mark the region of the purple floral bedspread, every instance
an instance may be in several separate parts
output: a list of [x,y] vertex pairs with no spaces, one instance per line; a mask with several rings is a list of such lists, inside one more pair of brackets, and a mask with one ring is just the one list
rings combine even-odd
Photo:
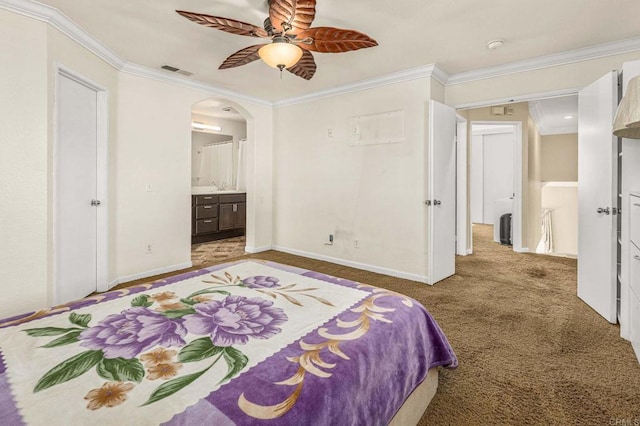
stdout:
[[390,291],[309,271],[269,262],[242,261],[191,272],[157,282],[95,296],[65,305],[0,321],[0,423],[8,425],[31,424],[201,424],[266,424],[270,425],[387,424],[414,389],[424,380],[429,369],[438,366],[455,368],[458,362],[443,332],[422,305],[408,297]]

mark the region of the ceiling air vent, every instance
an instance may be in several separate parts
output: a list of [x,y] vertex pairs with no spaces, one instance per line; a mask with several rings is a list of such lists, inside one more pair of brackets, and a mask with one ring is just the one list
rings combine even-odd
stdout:
[[180,69],[176,67],[168,65],[164,65],[160,67],[161,69],[175,73],[181,74],[186,76],[190,76],[194,74],[193,73],[185,70]]

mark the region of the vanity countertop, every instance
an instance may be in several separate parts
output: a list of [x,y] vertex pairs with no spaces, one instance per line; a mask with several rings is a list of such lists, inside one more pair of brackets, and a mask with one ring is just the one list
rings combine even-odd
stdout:
[[215,194],[239,194],[247,192],[245,191],[232,189],[230,190],[220,190],[215,187],[209,186],[193,186],[191,192],[192,195]]

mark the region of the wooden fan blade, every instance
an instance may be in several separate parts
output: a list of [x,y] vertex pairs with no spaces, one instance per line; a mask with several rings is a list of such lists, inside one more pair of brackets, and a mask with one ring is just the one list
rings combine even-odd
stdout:
[[258,45],[250,46],[235,53],[230,56],[220,65],[219,69],[227,69],[241,66],[252,62],[256,60],[260,59],[258,52],[259,49],[265,45],[263,43]]
[[284,32],[283,23],[288,24],[292,27],[286,33],[296,35],[310,27],[315,17],[315,12],[316,0],[269,0],[270,9],[269,16],[274,29],[278,32]]
[[373,47],[379,45],[375,40],[364,34],[354,30],[348,30],[329,27],[318,27],[316,28],[311,28],[299,34],[297,38],[298,46],[304,49],[325,53],[338,53]]
[[176,10],[177,13],[190,20],[199,24],[233,34],[265,38],[270,38],[267,33],[263,28],[247,23],[227,18],[213,16],[185,11]]
[[317,67],[313,56],[310,51],[304,50],[301,58],[294,66],[287,68],[288,71],[304,79],[309,80],[313,77],[316,71]]

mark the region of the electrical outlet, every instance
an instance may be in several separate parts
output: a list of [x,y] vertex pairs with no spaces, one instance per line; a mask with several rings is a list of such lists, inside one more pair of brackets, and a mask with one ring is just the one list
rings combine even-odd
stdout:
[[333,234],[329,234],[328,241],[329,242],[325,242],[325,245],[333,245],[334,238]]
[[147,244],[146,249],[146,254],[152,254],[152,246],[151,244]]
[[327,132],[328,138],[333,138],[333,130],[332,128],[328,128],[328,131]]

